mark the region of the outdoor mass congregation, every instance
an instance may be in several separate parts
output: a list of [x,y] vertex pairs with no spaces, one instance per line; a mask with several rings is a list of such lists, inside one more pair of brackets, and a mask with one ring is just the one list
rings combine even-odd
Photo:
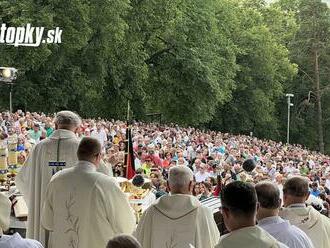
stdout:
[[[330,156],[308,150],[299,145],[290,145],[243,135],[237,135],[174,125],[98,119],[81,119],[78,114],[70,111],[62,111],[52,115],[19,111],[14,113],[4,112],[0,114],[0,248],[49,248],[243,248],[330,248]],[[16,228],[15,223],[24,224],[25,228]]]

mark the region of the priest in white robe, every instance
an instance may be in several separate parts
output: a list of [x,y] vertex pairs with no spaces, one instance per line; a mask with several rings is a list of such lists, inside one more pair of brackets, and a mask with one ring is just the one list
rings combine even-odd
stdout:
[[260,227],[269,233],[276,239],[291,248],[314,248],[311,240],[302,230],[297,227],[293,225],[287,220],[285,220],[278,216],[280,207],[282,203],[280,196],[280,192],[278,187],[273,183],[269,181],[265,181],[257,184],[255,187],[259,204],[259,207],[257,213],[258,226]]
[[74,166],[78,160],[76,153],[79,142],[75,134],[81,122],[80,118],[75,113],[68,111],[61,111],[56,115],[55,122],[56,129],[49,139],[44,140],[35,146],[32,151],[25,164],[21,169],[16,178],[16,186],[23,195],[28,207],[28,214],[27,237],[33,239],[39,240],[45,246],[46,235],[45,230],[41,227],[40,218],[42,206],[44,202],[45,196],[46,188],[52,176],[61,168],[68,168]]
[[125,194],[123,193],[114,179],[96,171],[101,159],[101,145],[97,139],[87,137],[82,139],[79,145],[77,154],[79,161],[76,167],[63,170],[56,174],[51,180],[47,189],[46,198],[42,215],[42,224],[44,228],[50,231],[49,248],[102,248],[106,247],[108,241],[116,235],[121,234],[132,234],[135,227],[136,220],[132,209]]
[[218,241],[220,235],[210,209],[201,205],[197,198],[191,195],[193,184],[193,173],[188,167],[176,166],[170,169],[169,173],[168,184],[171,194],[168,196],[164,196],[158,199],[156,203],[148,208],[144,213],[138,225],[135,235],[143,248],[164,248],[173,247],[188,248],[192,247],[199,248],[213,248]]
[[306,206],[305,202],[309,196],[309,187],[307,179],[300,177],[292,177],[286,181],[283,188],[284,202],[284,208],[281,210],[280,215],[281,217],[290,221],[290,223],[296,226],[305,232],[312,241],[315,248],[330,248],[330,219],[320,213],[311,206]]
[[222,212],[225,224],[230,233],[222,236],[216,248],[269,248],[288,248],[287,246],[281,243],[264,230],[256,225],[257,196],[254,187],[250,184],[239,181],[235,181],[225,186],[221,194]]

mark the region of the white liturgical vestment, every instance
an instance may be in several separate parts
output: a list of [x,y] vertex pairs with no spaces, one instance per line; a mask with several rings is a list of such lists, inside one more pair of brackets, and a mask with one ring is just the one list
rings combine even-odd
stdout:
[[132,234],[134,230],[136,221],[133,210],[130,206],[126,195],[123,193],[114,179],[101,173],[97,172],[94,165],[86,161],[80,161],[75,167],[63,170],[57,173],[52,179],[47,189],[45,205],[42,214],[42,223],[43,227],[50,231],[49,248],[105,248],[108,241],[116,235],[123,233],[126,234]]
[[[16,186],[23,195],[28,207],[28,215],[27,238],[39,240],[45,246],[46,234],[44,230],[41,226],[40,219],[41,211],[45,196],[46,188],[50,180],[56,169],[54,166],[49,166],[49,162],[65,161],[65,166],[66,168],[74,166],[78,160],[76,154],[79,142],[74,132],[68,130],[60,129],[55,131],[49,138],[44,140],[35,146],[27,160],[16,177]],[[60,151],[58,156],[58,150]],[[58,143],[60,139],[60,144]]]
[[[41,210],[44,202],[46,188],[53,174],[56,173],[56,166],[50,166],[50,162],[65,162],[65,166],[61,168],[69,168],[75,165],[78,161],[77,155],[76,155],[80,140],[76,136],[74,132],[68,130],[60,129],[55,131],[48,139],[44,140],[35,146],[27,160],[16,177],[16,186],[23,195],[28,207],[28,215],[27,238],[39,240],[45,246],[46,234],[40,223]],[[103,173],[109,175],[109,170],[102,161],[98,170]]]
[[302,204],[298,204],[296,205],[292,205],[287,208],[283,208],[280,212],[280,216],[285,219],[289,220],[291,224],[296,226],[305,232],[310,239],[311,239],[313,244],[315,248],[330,248],[330,219],[327,217],[321,214],[311,206],[306,207]]
[[290,224],[289,220],[285,220],[278,216],[271,216],[273,217],[268,217],[258,221],[258,226],[260,227],[272,235],[276,239],[286,245],[290,248],[314,248],[311,240],[302,230],[295,226]]
[[219,243],[215,248],[288,248],[287,246],[281,243],[274,238],[267,232],[261,228],[257,226],[250,226],[252,227],[247,227],[236,230],[229,233],[221,237]]
[[175,195],[163,196],[158,199],[156,203],[148,208],[144,213],[138,225],[135,235],[138,240],[141,244],[143,248],[166,248],[170,247],[187,248],[193,247],[198,248],[214,248],[219,239],[220,235],[210,209],[201,205],[201,204],[196,197],[190,195],[174,194]]

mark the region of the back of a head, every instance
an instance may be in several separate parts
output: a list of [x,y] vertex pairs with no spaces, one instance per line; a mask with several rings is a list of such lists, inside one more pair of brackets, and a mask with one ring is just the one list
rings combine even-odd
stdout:
[[242,217],[250,217],[255,215],[256,211],[257,201],[257,197],[255,189],[251,184],[238,181],[233,182],[226,185],[221,193],[221,200],[222,206],[228,209],[235,215]]
[[10,219],[11,203],[7,196],[5,194],[1,193],[0,194],[0,236],[4,230],[5,232],[9,227]]
[[280,208],[281,202],[280,193],[279,189],[276,185],[271,182],[267,181],[265,181],[259,183],[255,185],[255,188],[257,195],[258,200],[260,207],[268,209],[276,209]]
[[66,129],[71,130],[71,129],[79,127],[81,124],[81,118],[75,113],[71,111],[61,111],[56,114],[55,121],[54,121],[56,126],[60,129]]
[[306,197],[309,193],[309,188],[308,181],[306,178],[298,176],[290,178],[285,182],[285,183],[283,187],[283,193],[287,195],[290,195],[296,197]]
[[89,161],[93,160],[94,157],[101,153],[101,146],[100,142],[96,139],[91,137],[85,137],[80,141],[77,152],[77,156],[79,160]]
[[180,191],[180,189],[182,189],[187,188],[189,184],[193,179],[193,174],[191,170],[187,167],[183,166],[174,166],[170,168],[168,178],[168,182],[171,189],[171,191]]
[[139,243],[133,236],[127,235],[119,235],[110,240],[109,241],[106,248],[142,248],[142,247]]

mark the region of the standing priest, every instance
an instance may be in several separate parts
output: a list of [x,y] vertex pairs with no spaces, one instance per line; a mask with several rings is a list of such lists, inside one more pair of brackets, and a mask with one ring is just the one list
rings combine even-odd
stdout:
[[61,169],[74,166],[78,160],[76,154],[79,143],[75,133],[78,129],[81,123],[80,117],[71,111],[61,111],[56,115],[55,122],[56,131],[48,139],[44,140],[35,146],[25,164],[17,175],[16,182],[17,187],[24,196],[28,207],[28,216],[27,237],[33,239],[39,240],[45,246],[46,233],[40,224],[40,216],[45,197],[46,188],[52,176]]
[[101,159],[101,144],[97,139],[86,137],[82,139],[79,145],[77,154],[79,161],[75,167],[63,170],[55,175],[51,180],[48,186],[46,196],[44,208],[42,214],[42,223],[45,228],[50,231],[49,247],[60,248],[104,248],[110,239],[119,234],[131,234],[135,227],[135,217],[126,196],[121,190],[114,179],[107,176],[96,171]]
[[202,206],[196,197],[192,196],[193,180],[193,173],[188,167],[182,166],[174,166],[169,171],[168,186],[171,193],[169,196],[163,196],[153,205],[145,211],[138,225],[136,232],[136,236],[143,248],[161,248],[174,247],[187,248],[191,247],[200,248],[213,248],[219,240],[220,235],[213,217],[211,210],[206,207]]

